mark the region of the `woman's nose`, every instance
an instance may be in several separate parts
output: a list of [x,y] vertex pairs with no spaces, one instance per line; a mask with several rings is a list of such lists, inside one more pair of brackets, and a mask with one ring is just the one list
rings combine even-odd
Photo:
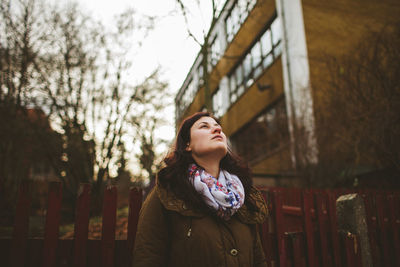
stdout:
[[212,132],[215,133],[221,133],[222,130],[220,126],[216,126],[214,127]]

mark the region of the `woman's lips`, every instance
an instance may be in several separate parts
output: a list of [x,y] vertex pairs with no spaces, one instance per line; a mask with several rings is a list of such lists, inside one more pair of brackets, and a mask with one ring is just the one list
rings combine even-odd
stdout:
[[222,139],[224,138],[220,135],[217,135],[213,137],[212,140],[214,139],[218,139],[216,138],[221,139]]

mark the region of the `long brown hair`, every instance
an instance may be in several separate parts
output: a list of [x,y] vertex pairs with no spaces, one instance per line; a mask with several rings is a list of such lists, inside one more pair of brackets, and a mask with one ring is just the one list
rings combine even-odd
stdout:
[[[171,191],[179,198],[185,201],[185,203],[195,209],[206,211],[210,211],[210,209],[202,199],[202,197],[194,188],[189,181],[188,176],[188,169],[190,165],[195,162],[190,152],[186,150],[187,145],[190,141],[190,130],[193,124],[202,117],[210,117],[214,119],[219,123],[219,122],[210,112],[198,112],[184,119],[179,129],[174,145],[164,160],[166,166],[159,171],[158,176],[158,183],[165,188]],[[228,148],[228,151],[224,158],[220,161],[220,168],[237,175],[243,184],[246,196],[250,194],[252,183],[250,175],[250,170],[245,162]],[[245,198],[245,203],[252,210],[256,209],[253,204],[246,201],[249,198]]]

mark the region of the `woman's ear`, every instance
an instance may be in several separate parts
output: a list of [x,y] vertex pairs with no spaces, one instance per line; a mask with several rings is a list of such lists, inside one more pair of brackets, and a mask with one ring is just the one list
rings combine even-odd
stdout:
[[187,143],[185,150],[189,152],[191,151],[190,143]]

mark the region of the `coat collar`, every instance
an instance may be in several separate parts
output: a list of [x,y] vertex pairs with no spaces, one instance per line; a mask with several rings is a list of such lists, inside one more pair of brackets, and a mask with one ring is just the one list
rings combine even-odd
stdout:
[[252,187],[250,191],[250,195],[245,197],[250,199],[250,201],[253,202],[258,209],[258,211],[250,211],[246,205],[244,205],[237,211],[237,215],[240,221],[244,223],[251,224],[259,224],[263,223],[266,219],[268,215],[268,209],[264,199],[260,191],[253,187]]
[[156,186],[156,192],[159,198],[165,209],[172,211],[176,211],[182,215],[187,216],[202,217],[206,215],[201,212],[190,209],[184,201],[176,197],[175,193],[174,195],[170,190],[168,190],[158,184]]
[[[267,217],[268,213],[267,206],[262,195],[256,188],[252,187],[249,196],[246,196],[246,198],[250,198],[250,201],[254,203],[258,208],[259,210],[255,212],[248,209],[247,205],[243,205],[237,212],[236,215],[238,219],[244,223],[249,224],[259,224],[264,222]],[[194,210],[188,207],[186,203],[182,200],[176,197],[172,192],[157,184],[155,189],[158,196],[165,209],[177,212],[183,216],[202,217],[207,216],[203,212]]]

